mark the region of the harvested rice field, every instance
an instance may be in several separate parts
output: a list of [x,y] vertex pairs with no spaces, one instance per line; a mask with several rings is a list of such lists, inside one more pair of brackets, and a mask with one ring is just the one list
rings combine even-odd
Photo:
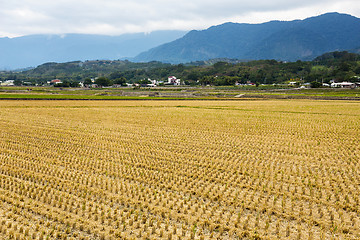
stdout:
[[213,101],[5,101],[0,101],[0,239],[282,239],[360,239],[360,103],[348,101],[277,100]]

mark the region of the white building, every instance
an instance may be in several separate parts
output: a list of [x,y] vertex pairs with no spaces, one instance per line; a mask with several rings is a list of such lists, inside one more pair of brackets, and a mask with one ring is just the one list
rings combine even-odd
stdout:
[[336,82],[332,83],[331,82],[331,87],[336,88],[355,88],[356,86],[356,84],[354,83],[348,82],[334,83]]
[[156,80],[153,80],[149,78],[148,77],[148,81],[149,81],[152,83],[147,85],[149,86],[150,84],[151,86],[155,86],[159,84],[160,83]]
[[16,80],[7,80],[3,82],[1,82],[1,86],[14,86],[14,81]]
[[173,85],[181,85],[181,80],[176,78],[175,76],[169,76],[168,79],[168,83],[166,84]]

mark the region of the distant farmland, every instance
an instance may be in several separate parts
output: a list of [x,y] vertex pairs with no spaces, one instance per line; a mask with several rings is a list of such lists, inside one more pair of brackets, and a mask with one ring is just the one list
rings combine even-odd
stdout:
[[0,239],[360,239],[360,102],[340,101],[285,100],[231,101],[90,101],[5,101],[0,101]]

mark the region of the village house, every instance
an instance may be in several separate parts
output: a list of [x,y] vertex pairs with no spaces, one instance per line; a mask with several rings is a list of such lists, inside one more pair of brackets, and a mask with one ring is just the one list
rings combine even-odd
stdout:
[[14,86],[15,84],[14,85],[15,80],[7,80],[3,82],[2,81],[0,85],[3,86]]
[[181,85],[181,80],[176,78],[175,76],[169,76],[168,79],[168,83],[166,84],[171,85]]
[[336,88],[355,88],[357,87],[355,83],[348,82],[344,82],[338,83],[333,82],[332,84],[331,82],[331,87]]
[[47,82],[51,85],[53,85],[57,84],[62,83],[62,81],[58,79],[54,79],[52,80],[49,82]]
[[152,83],[148,84],[147,85],[147,86],[152,87],[156,87],[159,83],[159,81],[150,79],[149,77],[148,80],[149,81]]

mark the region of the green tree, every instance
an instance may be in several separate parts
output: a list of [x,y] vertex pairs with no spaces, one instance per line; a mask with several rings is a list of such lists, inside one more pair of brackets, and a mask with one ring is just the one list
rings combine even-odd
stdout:
[[99,86],[106,86],[104,87],[108,86],[111,86],[112,84],[112,83],[108,78],[104,77],[100,77],[95,80],[95,84],[97,84]]
[[17,86],[21,86],[22,85],[22,81],[20,80],[14,80],[14,85]]
[[84,81],[84,85],[91,85],[92,83],[92,82],[90,78],[86,78]]
[[114,85],[115,84],[124,85],[127,81],[128,80],[124,77],[119,77],[121,78],[117,78],[113,80]]
[[149,84],[152,82],[146,79],[141,79],[143,80],[138,80],[137,83],[140,84],[144,84],[142,85]]
[[213,85],[215,81],[215,77],[211,76],[205,76],[203,77],[199,80],[199,83],[202,85]]
[[313,88],[318,88],[322,86],[322,84],[320,82],[314,81],[310,83],[310,87]]
[[79,83],[74,81],[70,82],[70,87],[74,87],[75,88],[79,87]]
[[124,73],[123,73],[119,71],[115,72],[114,72],[109,75],[109,78],[112,80],[118,79],[122,77],[124,77]]

